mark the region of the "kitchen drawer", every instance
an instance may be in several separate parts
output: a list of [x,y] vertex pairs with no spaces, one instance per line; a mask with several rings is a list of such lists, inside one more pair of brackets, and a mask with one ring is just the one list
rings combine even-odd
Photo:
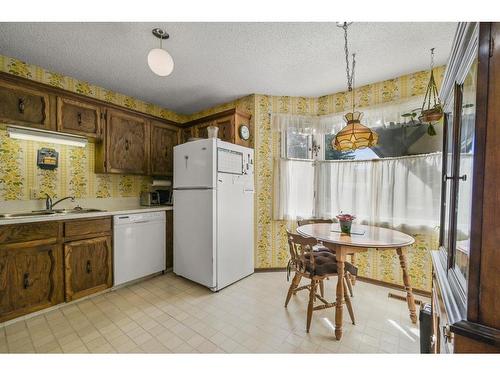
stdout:
[[52,241],[56,242],[59,234],[59,227],[60,223],[55,221],[50,221],[48,222],[4,225],[0,226],[0,246],[5,244],[18,243],[41,240]]
[[112,227],[112,221],[111,217],[107,217],[103,218],[66,221],[64,224],[64,237],[80,237],[94,234],[107,233],[111,233]]

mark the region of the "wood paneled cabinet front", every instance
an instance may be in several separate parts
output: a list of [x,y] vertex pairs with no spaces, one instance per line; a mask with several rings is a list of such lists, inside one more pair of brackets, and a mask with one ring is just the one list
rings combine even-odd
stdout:
[[149,129],[146,118],[129,113],[129,112],[110,109],[106,115],[106,125],[105,138],[104,142],[99,142],[96,146],[96,163],[95,168],[97,173],[113,173],[148,175],[149,147]]
[[5,123],[39,128],[47,130],[54,130],[54,124],[49,115],[51,103],[56,99],[47,93],[42,92],[30,87],[13,84],[4,81],[0,81],[0,122]]
[[[194,134],[195,137],[204,138],[208,137],[207,127],[214,126],[218,128],[218,138],[224,141],[229,142],[248,147],[253,147],[253,127],[250,121],[251,115],[247,113],[243,112],[236,108],[228,110],[204,117],[187,123],[182,131],[183,133],[182,140],[183,142],[187,141],[187,135]],[[246,127],[250,136],[246,139],[243,138],[241,132],[242,127]]]
[[42,309],[62,302],[62,257],[60,244],[31,245],[28,243],[17,248],[0,248],[0,321],[4,321]]
[[97,138],[101,136],[101,110],[99,106],[89,103],[70,98],[58,97],[57,100],[57,130],[62,132],[76,134],[93,138]]
[[65,285],[65,294],[66,302],[112,287],[112,255],[111,236],[103,236],[99,237],[68,242],[64,244]]
[[151,153],[150,174],[156,176],[173,176],[173,147],[179,143],[179,128],[169,127],[157,121],[150,121],[150,128],[151,140],[150,147]]

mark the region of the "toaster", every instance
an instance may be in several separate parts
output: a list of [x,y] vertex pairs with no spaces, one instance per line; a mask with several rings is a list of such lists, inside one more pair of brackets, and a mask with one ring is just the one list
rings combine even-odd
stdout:
[[140,198],[140,205],[143,206],[152,206],[159,205],[160,203],[160,197],[158,192],[157,191],[153,191],[151,192],[142,192]]

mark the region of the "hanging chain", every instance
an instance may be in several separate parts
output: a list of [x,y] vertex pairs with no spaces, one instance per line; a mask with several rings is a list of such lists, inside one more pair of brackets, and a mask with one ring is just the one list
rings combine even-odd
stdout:
[[430,68],[431,72],[433,71],[434,67],[434,52],[435,48],[431,48],[431,59]]
[[340,27],[344,30],[344,42],[345,40],[344,48],[346,64],[346,70],[347,82],[348,90],[349,92],[353,90],[353,84],[355,64],[355,54],[353,54],[352,67],[351,69],[351,65],[349,62],[348,36],[348,34],[347,30],[350,23],[345,22],[341,25],[337,25]]

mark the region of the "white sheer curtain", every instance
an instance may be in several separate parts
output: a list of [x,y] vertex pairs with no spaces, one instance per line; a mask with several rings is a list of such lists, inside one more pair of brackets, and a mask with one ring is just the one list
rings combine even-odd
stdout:
[[[325,161],[321,151],[312,161],[286,160],[286,137],[289,131],[305,135],[312,135],[319,145],[324,146],[323,135],[338,132],[345,124],[343,113],[323,116],[303,116],[284,114],[273,114],[272,123],[273,131],[281,133],[281,158],[274,159],[274,220],[294,220],[298,217],[309,218],[313,217],[332,218],[342,211],[352,213],[358,217],[358,222],[411,230],[434,229],[439,223],[441,184],[441,153],[372,160],[353,160]],[[370,127],[379,126],[389,127],[394,123],[400,123],[405,121],[401,115],[421,106],[422,97],[414,97],[409,99],[376,106],[361,108],[365,115],[363,123]]]
[[383,159],[371,161],[343,161],[321,162],[318,166],[317,196],[315,203],[315,216],[320,217],[333,218],[341,211],[351,213],[357,216],[359,222],[376,225],[382,225],[402,229],[432,229],[439,224],[441,184],[441,153]]
[[280,220],[294,220],[300,217],[309,218],[314,216],[314,208],[315,202],[314,198],[315,182],[315,167],[313,161],[307,161],[289,160],[278,158],[274,162],[275,179],[274,184],[274,218]]

